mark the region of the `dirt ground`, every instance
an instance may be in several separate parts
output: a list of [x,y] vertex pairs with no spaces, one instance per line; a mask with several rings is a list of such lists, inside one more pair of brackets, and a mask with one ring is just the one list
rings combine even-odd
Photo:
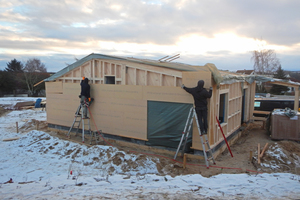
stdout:
[[[145,155],[139,156],[140,162],[147,157],[151,157],[157,164],[157,168],[161,175],[169,175],[173,176],[191,174],[200,174],[205,177],[210,177],[222,173],[232,174],[243,173],[259,173],[263,172],[267,173],[282,172],[287,172],[300,175],[300,143],[293,141],[277,141],[271,140],[268,130],[262,129],[262,125],[259,121],[245,125],[240,137],[234,144],[230,146],[233,156],[233,158],[227,149],[215,158],[216,164],[210,163],[211,165],[207,170],[204,160],[199,157],[192,155],[187,155],[187,164],[185,170],[183,167],[183,158],[179,155],[176,160],[173,160],[175,152],[164,150],[156,150],[155,148],[147,147],[130,143],[122,143],[112,140],[108,140],[110,144],[127,153],[142,154]],[[50,135],[58,137],[64,140],[69,140],[90,146],[89,143],[90,137],[86,135],[86,143],[82,143],[80,134],[77,136],[71,135],[71,138],[66,137],[66,133],[49,130],[46,122],[42,121],[38,122],[38,127],[36,120],[32,120],[24,126],[20,128],[21,133],[36,129],[48,132]],[[262,151],[267,142],[268,145],[261,159],[262,164],[258,164],[257,155],[258,143],[260,143],[261,151]],[[111,162],[118,163],[118,159],[117,156],[111,159]],[[6,112],[8,112],[0,107],[0,116]],[[102,140],[100,144],[108,145]],[[134,165],[134,163],[128,163],[128,165]]]
[[[234,144],[230,146],[233,156],[233,158],[227,149],[215,158],[216,163],[215,165],[211,162],[208,170],[203,159],[198,159],[197,156],[189,155],[187,157],[187,164],[185,170],[183,167],[183,158],[179,155],[176,160],[173,160],[175,152],[163,150],[157,150],[153,148],[140,148],[140,145],[134,145],[131,143],[119,143],[109,139],[109,143],[121,151],[125,151],[127,153],[144,154],[144,156],[140,156],[139,159],[144,159],[147,157],[159,158],[159,162],[157,162],[157,170],[163,175],[167,174],[173,176],[191,174],[200,174],[205,177],[209,177],[223,173],[233,174],[244,173],[262,173],[287,172],[295,174],[300,174],[300,143],[293,141],[277,141],[271,140],[270,136],[267,131],[261,128],[262,124],[258,122],[248,124],[242,132],[241,136]],[[261,161],[264,165],[259,165],[257,161],[257,155],[258,143],[260,143],[260,151],[262,151],[267,142],[268,145]],[[282,160],[278,158],[278,155],[272,156],[275,150],[281,148],[287,157]],[[54,132],[50,132],[52,135],[68,140],[65,133]],[[82,144],[80,133],[78,136],[71,135],[70,141],[71,140]],[[275,161],[275,168],[264,166]],[[118,158],[114,157],[112,161],[115,165],[118,161]],[[86,145],[89,145],[89,136],[86,136]],[[99,143],[106,145],[104,141]],[[272,152],[268,153],[271,148]]]

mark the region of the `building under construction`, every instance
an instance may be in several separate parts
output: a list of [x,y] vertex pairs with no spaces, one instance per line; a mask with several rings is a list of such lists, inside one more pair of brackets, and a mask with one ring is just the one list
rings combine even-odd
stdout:
[[[198,80],[205,80],[205,88],[213,87],[212,97],[208,101],[208,121],[209,125],[208,136],[210,146],[216,155],[226,147],[223,136],[217,122],[219,120],[225,136],[229,141],[237,135],[242,123],[251,121],[253,114],[255,91],[255,76],[240,75],[219,71],[212,63],[199,66],[178,63],[174,61],[179,55],[158,60],[154,60],[119,57],[100,54],[90,54],[56,73],[46,80],[47,114],[48,127],[69,130],[74,117],[74,113],[79,105],[80,83],[83,77],[89,78],[91,87],[91,95],[95,100],[90,108],[94,121],[91,125],[93,130],[100,129],[108,137],[134,141],[144,145],[157,146],[175,150],[179,143],[190,109],[193,105],[193,97],[180,87],[183,83],[186,87],[196,87]],[[195,152],[201,153],[202,149],[198,131],[194,122],[192,133],[189,138],[188,147]]]

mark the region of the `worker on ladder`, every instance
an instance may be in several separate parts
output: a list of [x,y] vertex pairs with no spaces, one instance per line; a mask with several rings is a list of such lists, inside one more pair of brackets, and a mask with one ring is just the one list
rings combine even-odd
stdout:
[[211,98],[212,94],[212,88],[211,86],[208,92],[204,87],[204,82],[203,80],[199,80],[197,86],[193,88],[188,88],[183,85],[185,84],[182,84],[182,88],[193,96],[194,100],[195,109],[197,114],[199,126],[200,126],[200,130],[202,134],[207,134],[208,127],[207,116],[207,98]]
[[[90,97],[90,90],[89,79],[84,77],[83,76],[81,83],[80,82],[81,88],[81,92],[79,98],[80,96],[80,102],[83,108],[83,112],[84,118],[88,118],[87,113],[87,106],[90,106],[92,103],[94,99]],[[75,114],[80,114],[78,113],[77,113]]]

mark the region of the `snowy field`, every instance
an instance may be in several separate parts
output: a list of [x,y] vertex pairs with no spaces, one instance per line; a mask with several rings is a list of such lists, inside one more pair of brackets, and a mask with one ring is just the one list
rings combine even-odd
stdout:
[[[46,121],[46,112],[39,110],[14,110],[0,117],[0,199],[182,199],[269,199],[300,199],[300,177],[296,175],[287,173],[265,174],[222,174],[208,178],[203,177],[197,174],[173,177],[169,176],[159,176],[154,162],[150,159],[143,163],[139,163],[139,156],[132,154],[128,154],[113,147],[98,145],[91,147],[58,139],[44,132],[34,130],[27,133],[16,133],[16,121],[20,127],[25,126],[33,119]],[[0,98],[0,104],[9,107],[19,101],[32,101],[27,98]],[[107,161],[117,154],[123,154],[123,165],[115,165]],[[125,170],[127,162],[136,162],[138,166]],[[20,139],[12,141],[4,141],[2,139],[20,137]],[[11,179],[11,183],[7,183]]]

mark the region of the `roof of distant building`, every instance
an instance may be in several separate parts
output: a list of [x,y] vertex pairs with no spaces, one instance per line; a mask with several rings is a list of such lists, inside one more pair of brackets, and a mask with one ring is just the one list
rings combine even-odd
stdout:
[[253,74],[254,70],[249,70],[243,69],[245,70],[237,70],[236,73],[244,74],[249,75]]

